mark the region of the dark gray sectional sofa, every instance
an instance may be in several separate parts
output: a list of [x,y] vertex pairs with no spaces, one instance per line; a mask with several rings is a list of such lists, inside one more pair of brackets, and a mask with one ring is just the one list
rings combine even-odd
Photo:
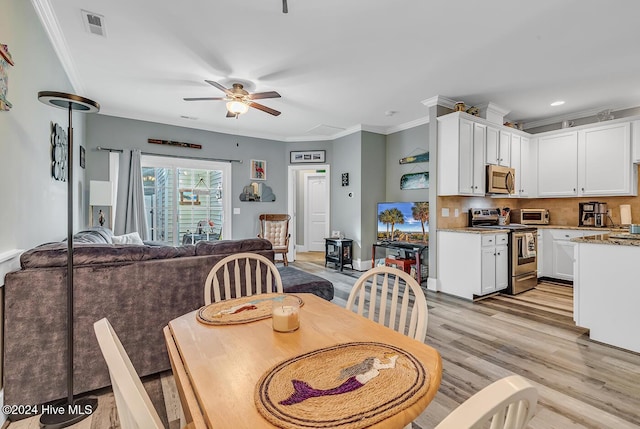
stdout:
[[[93,323],[106,316],[116,330],[140,377],[170,369],[162,329],[170,320],[203,306],[204,281],[213,265],[227,255],[242,252],[255,252],[273,260],[274,254],[269,241],[261,239],[227,240],[174,247],[147,243],[143,246],[111,244],[111,230],[95,229],[77,234],[74,238],[74,391],[78,394],[110,385],[108,371],[94,336]],[[49,243],[22,253],[20,270],[7,274],[5,278],[4,339],[4,404],[39,404],[66,397],[66,295],[66,243]],[[288,267],[281,271],[285,292],[310,292],[329,300],[333,299],[333,285],[322,278]]]

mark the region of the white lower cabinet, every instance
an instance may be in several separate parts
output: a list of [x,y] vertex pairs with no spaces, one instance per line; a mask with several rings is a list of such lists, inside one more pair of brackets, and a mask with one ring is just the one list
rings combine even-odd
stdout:
[[543,246],[539,245],[539,249],[542,247],[542,255],[538,254],[540,276],[570,281],[574,280],[574,251],[576,243],[571,241],[574,237],[575,238],[608,233],[608,230],[598,230],[594,229],[584,230],[560,229],[542,229],[542,237]]
[[468,299],[472,299],[505,289],[508,285],[508,235],[503,233],[490,234],[438,231],[438,283],[439,291]]

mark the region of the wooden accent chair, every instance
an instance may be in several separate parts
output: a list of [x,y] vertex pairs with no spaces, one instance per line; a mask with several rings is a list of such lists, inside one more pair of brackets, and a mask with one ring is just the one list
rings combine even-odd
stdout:
[[428,311],[426,298],[421,287],[411,275],[396,268],[385,266],[380,266],[366,271],[354,284],[347,301],[346,308],[355,311],[359,314],[421,342],[425,341],[428,319]]
[[[207,277],[204,288],[204,300],[206,305],[231,297],[231,286],[234,285],[235,298],[264,293],[283,293],[283,286],[280,273],[275,265],[267,257],[254,253],[246,252],[227,256],[214,265]],[[225,289],[223,298],[221,288]],[[273,290],[274,284],[276,291]]]
[[491,422],[491,429],[524,429],[535,413],[538,396],[537,389],[521,376],[513,375],[499,380],[486,387],[467,400],[457,408],[438,425],[435,429],[451,429],[485,427],[484,424]]
[[260,224],[260,233],[257,237],[267,239],[272,243],[274,252],[277,254],[282,254],[284,265],[287,266],[288,264],[287,254],[289,249],[289,241],[290,235],[288,231],[289,223],[291,216],[287,214],[260,214],[259,218]]

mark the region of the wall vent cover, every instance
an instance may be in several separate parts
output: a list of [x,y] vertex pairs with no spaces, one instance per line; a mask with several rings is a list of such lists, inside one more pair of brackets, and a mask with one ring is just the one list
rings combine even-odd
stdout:
[[84,25],[87,32],[104,37],[106,37],[105,21],[103,16],[89,11],[82,10],[82,13]]

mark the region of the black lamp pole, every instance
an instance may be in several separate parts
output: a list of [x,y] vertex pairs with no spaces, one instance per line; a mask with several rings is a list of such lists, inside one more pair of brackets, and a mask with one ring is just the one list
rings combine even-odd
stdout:
[[74,188],[73,177],[73,139],[72,116],[73,110],[88,113],[98,112],[100,108],[98,102],[76,95],[51,91],[42,91],[37,94],[40,101],[51,106],[68,110],[68,118],[67,183],[67,328],[67,399],[51,406],[57,410],[62,407],[63,413],[54,412],[42,414],[40,420],[41,427],[51,429],[57,429],[66,427],[76,423],[89,416],[97,408],[97,398],[80,398],[74,401],[73,392],[74,344],[73,340],[74,322],[73,305],[74,301],[73,272],[73,192]]

